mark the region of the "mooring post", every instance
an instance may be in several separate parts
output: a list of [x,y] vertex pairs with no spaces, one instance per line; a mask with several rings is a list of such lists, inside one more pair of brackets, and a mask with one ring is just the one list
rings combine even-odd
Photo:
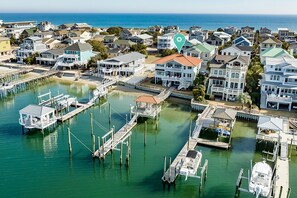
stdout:
[[68,126],[68,140],[69,148],[69,152],[71,155],[72,151],[71,139],[71,135],[70,132],[71,134],[70,129]]
[[111,104],[109,102],[109,124],[111,127]]
[[169,159],[169,167],[168,171],[170,172],[168,172],[169,178],[169,182],[171,182],[171,156]]
[[98,154],[100,158],[100,136],[98,136]]
[[93,125],[93,115],[94,114],[90,113],[90,124],[91,132],[91,136],[95,135],[94,134]]
[[93,153],[95,153],[95,144],[96,146],[95,139],[95,135],[92,135],[92,141]]
[[144,132],[144,146],[146,146],[146,139],[147,125],[147,121],[145,121]]
[[166,173],[166,164],[167,166],[166,161],[166,156],[164,156],[164,167],[163,171],[164,175],[163,173],[164,177]]
[[125,124],[126,128],[126,132],[128,129],[128,122],[127,113],[126,115],[126,126]]
[[122,153],[123,147],[123,143],[121,141],[120,146],[120,166],[122,166]]
[[104,150],[104,145],[105,147],[104,143],[105,145],[104,140],[104,138],[102,136],[102,153],[104,159],[105,157],[104,151],[105,152]]

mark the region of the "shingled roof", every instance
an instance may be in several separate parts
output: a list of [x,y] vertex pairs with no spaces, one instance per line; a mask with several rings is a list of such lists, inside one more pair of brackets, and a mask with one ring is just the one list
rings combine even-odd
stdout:
[[65,49],[65,50],[78,51],[90,51],[92,50],[92,46],[88,43],[82,43],[78,42],[66,48]]

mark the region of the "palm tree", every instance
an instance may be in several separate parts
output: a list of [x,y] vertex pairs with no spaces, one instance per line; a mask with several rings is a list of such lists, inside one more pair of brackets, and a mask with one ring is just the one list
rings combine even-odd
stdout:
[[238,97],[239,102],[242,104],[242,110],[244,107],[244,105],[249,104],[251,107],[252,102],[251,97],[248,93],[241,93]]

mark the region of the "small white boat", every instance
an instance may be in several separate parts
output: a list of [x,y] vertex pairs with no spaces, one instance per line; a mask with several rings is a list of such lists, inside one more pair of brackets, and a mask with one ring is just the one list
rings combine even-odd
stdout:
[[252,170],[251,178],[249,184],[249,191],[254,194],[258,197],[260,196],[267,197],[269,194],[271,189],[272,175],[273,174],[270,165],[268,165],[264,160],[263,162],[259,162],[255,164]]
[[202,153],[195,150],[189,150],[186,156],[186,157],[182,163],[180,170],[180,175],[182,175],[186,176],[186,181],[188,176],[195,176],[200,165],[202,157]]

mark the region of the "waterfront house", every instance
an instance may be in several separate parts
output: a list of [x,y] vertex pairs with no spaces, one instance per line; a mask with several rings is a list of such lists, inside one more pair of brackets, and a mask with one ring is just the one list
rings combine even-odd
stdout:
[[36,27],[37,29],[43,32],[46,31],[51,31],[55,29],[56,28],[55,25],[54,26],[51,22],[47,21],[43,21],[45,22],[40,22]]
[[21,34],[24,30],[25,29],[11,28],[6,28],[5,31],[7,33],[5,33],[7,37],[11,38],[12,37],[16,39],[19,39]]
[[242,27],[241,30],[241,34],[244,33],[253,33],[255,29],[254,27],[246,26],[244,27]]
[[37,28],[36,27],[32,27],[34,28],[31,28],[23,30],[24,31],[20,34],[20,38],[25,38],[33,36],[35,32],[36,33],[37,32]]
[[204,62],[202,62],[200,71],[206,72],[206,67],[208,62],[216,55],[217,47],[218,46],[208,45],[210,44],[203,42],[205,43],[198,43],[192,47],[187,49],[183,50],[183,54],[187,56],[195,57],[200,59]]
[[287,42],[292,41],[296,41],[295,34],[295,32],[293,31],[291,31],[287,28],[278,28],[278,37],[281,41],[285,41]]
[[202,30],[202,28],[198,26],[192,26],[191,28],[190,26],[189,33],[189,40],[191,40],[195,39],[201,42],[203,42],[207,40],[208,38],[208,31],[206,30]]
[[180,32],[180,28],[177,26],[167,26],[165,27],[164,28],[164,34],[170,34],[168,33],[176,34]]
[[110,44],[116,42],[114,41],[118,40],[118,37],[114,35],[106,35],[104,38],[103,42],[106,44]]
[[82,43],[78,42],[65,48],[64,51],[63,55],[59,58],[58,57],[57,61],[55,65],[55,68],[63,68],[61,69],[68,68],[70,69],[74,67],[79,67],[86,66],[91,57],[95,56],[97,54],[94,54],[92,50],[92,46],[88,43]]
[[120,39],[127,40],[134,35],[132,33],[131,31],[127,29],[123,29],[120,33]]
[[153,43],[153,37],[151,35],[145,34],[139,34],[141,35],[137,35],[130,37],[130,40],[135,43],[139,44],[143,44],[147,46],[151,46]]
[[151,33],[162,33],[163,31],[163,27],[158,25],[153,26],[149,27],[148,27],[147,31]]
[[237,33],[238,30],[239,29],[233,26],[229,26],[227,27],[226,27],[223,29],[225,33],[230,34],[228,35],[233,35]]
[[208,44],[218,46],[223,46],[225,43],[224,39],[220,38],[219,36],[211,35],[206,41]]
[[230,41],[231,41],[231,39],[232,35],[230,35],[224,32],[213,32],[213,36],[214,35],[224,40],[224,43],[226,43]]
[[241,30],[240,36],[242,36],[249,40],[253,45],[255,33],[254,31],[255,29],[254,27],[244,26],[246,27],[242,27]]
[[260,50],[261,52],[264,51],[269,48],[282,48],[282,42],[276,38],[272,37],[270,38],[269,38],[263,41],[260,45]]
[[54,38],[58,40],[63,41],[66,37],[67,39],[68,35],[69,31],[67,30],[58,30],[54,31]]
[[259,31],[260,36],[264,34],[272,34],[272,31],[269,29],[265,27],[261,27]]
[[268,58],[272,58],[287,57],[292,57],[290,58],[294,57],[287,51],[281,48],[267,48],[267,49],[261,52],[260,55],[260,59],[262,64],[265,64],[266,59]]
[[28,106],[24,108],[19,111],[20,116],[19,123],[21,125],[27,129],[38,129],[42,130],[50,126],[55,124],[57,120],[55,116],[55,109],[50,107],[34,105],[28,105]]
[[108,76],[112,77],[113,76],[128,76],[132,75],[139,74],[143,71],[145,59],[144,55],[137,52],[132,52],[127,54],[126,54],[104,60],[98,61],[97,64],[98,73],[103,77]]
[[193,82],[197,75],[201,66],[202,60],[199,59],[195,57],[187,56],[179,54],[172,54],[174,55],[167,56],[158,60],[154,62],[155,64],[155,83],[160,83],[164,86],[168,87],[173,86],[177,86],[178,90],[182,89],[186,89],[193,85]]
[[42,43],[43,43],[45,44],[47,49],[50,49],[57,48],[55,47],[61,44],[61,41],[51,38],[44,38],[43,40],[42,38]]
[[22,44],[21,44],[19,49],[17,50],[16,55],[17,62],[21,64],[23,63],[23,59],[31,56],[36,53],[40,53],[46,51],[47,49],[45,44],[43,43],[42,42],[42,38],[36,37],[27,37],[29,38],[25,38]]
[[115,41],[110,45],[114,48],[125,49],[129,49],[134,45],[136,45],[136,43],[131,41],[132,40],[117,40]]
[[170,34],[165,34],[162,36],[158,36],[157,41],[157,49],[160,51],[168,49],[173,49],[175,48],[174,39],[175,34],[173,33],[168,33]]
[[208,86],[207,91],[208,94],[213,95],[223,100],[228,100],[232,101],[236,100],[239,95],[244,92],[245,84],[246,74],[248,67],[249,61],[249,57],[245,56],[241,56],[217,55],[211,62],[209,66],[210,69]]
[[80,30],[90,30],[92,27],[86,23],[75,23],[71,28],[71,29]]
[[64,49],[62,48],[60,49],[51,49],[40,53],[39,55],[36,59],[37,64],[49,66],[54,66],[59,58],[64,54]]
[[237,38],[233,40],[232,44],[236,46],[251,46],[253,45],[252,42],[243,36],[239,36],[241,37],[237,37]]
[[61,30],[71,30],[74,25],[74,23],[70,23],[66,24],[62,24],[58,26],[58,29]]
[[64,38],[63,43],[69,44],[67,45],[72,45],[72,44],[80,42],[81,43],[85,43],[86,41],[86,39],[81,37],[70,37],[65,39]]
[[238,56],[236,55],[245,56],[249,56],[247,57],[251,58],[252,48],[251,46],[244,46],[238,45],[240,46],[233,45],[231,46],[221,50],[221,55],[225,55]]
[[261,90],[261,108],[282,109],[288,110],[297,109],[297,59],[292,58],[288,57],[280,57],[278,58],[267,58],[266,63],[264,67],[264,73],[262,78],[260,82]]
[[10,55],[12,51],[10,43],[10,39],[6,37],[0,37],[0,57],[3,56]]
[[41,39],[48,38],[52,38],[54,36],[54,32],[49,31],[45,32],[40,32],[38,31],[34,33],[33,36],[43,38]]
[[290,44],[289,49],[290,52],[294,55],[296,55],[297,53],[297,41],[293,42],[288,43]]
[[19,29],[28,29],[32,28],[36,26],[36,22],[34,21],[20,21],[18,22],[4,22],[2,25],[2,27],[8,28]]

